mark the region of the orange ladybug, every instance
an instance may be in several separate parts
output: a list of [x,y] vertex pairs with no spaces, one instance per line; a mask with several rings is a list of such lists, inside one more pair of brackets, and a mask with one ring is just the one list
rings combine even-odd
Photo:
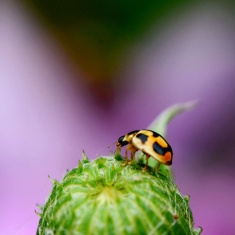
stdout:
[[[144,130],[138,130],[132,131],[123,136],[119,137],[118,141],[116,142],[117,150],[118,151],[120,151],[121,147],[127,145],[125,156],[125,161],[123,165],[129,164],[133,161],[135,154],[138,150],[141,150],[146,156],[146,164],[143,170],[144,171],[146,171],[148,165],[148,161],[149,157],[152,157],[158,161],[158,164],[157,169],[159,168],[160,164],[170,165],[172,164],[173,152],[171,147],[164,137],[163,137],[159,134],[151,130],[147,130],[143,129]],[[132,152],[131,153],[131,159],[128,163],[128,151]]]

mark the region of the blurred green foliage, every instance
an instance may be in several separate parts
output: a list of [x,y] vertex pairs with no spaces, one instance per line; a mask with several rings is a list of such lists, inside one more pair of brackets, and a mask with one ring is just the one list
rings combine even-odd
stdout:
[[49,28],[49,29],[72,57],[78,66],[80,70],[82,70],[86,76],[88,83],[98,86],[105,84],[108,85],[109,81],[113,76],[128,53],[127,49],[154,24],[159,24],[165,16],[170,16],[172,11],[194,1],[194,0],[189,1],[183,0],[176,1],[172,0],[137,0],[133,1],[115,0],[92,0],[88,1],[82,0],[69,0],[65,1],[55,0],[22,0],[26,2]]

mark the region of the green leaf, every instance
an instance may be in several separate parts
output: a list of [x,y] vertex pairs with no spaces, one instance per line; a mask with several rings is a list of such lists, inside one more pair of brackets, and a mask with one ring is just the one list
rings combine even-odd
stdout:
[[190,110],[194,108],[198,103],[198,101],[192,101],[188,102],[176,104],[168,108],[161,113],[160,114],[148,127],[147,129],[153,130],[154,131],[160,134],[164,137],[166,137],[167,126],[172,119],[179,114]]
[[[153,130],[154,131],[160,134],[165,138],[166,138],[167,128],[168,125],[171,120],[179,114],[190,110],[194,108],[198,103],[198,101],[192,101],[188,102],[176,104],[170,107],[165,110],[151,123],[147,129]],[[171,167],[161,164],[160,167],[162,174],[167,175],[172,175],[171,172]],[[148,162],[148,165],[153,168],[157,168],[156,167],[158,163],[155,159],[151,158],[150,158]],[[145,155],[144,155],[140,153],[140,154],[138,158],[141,162],[141,159],[145,164]]]

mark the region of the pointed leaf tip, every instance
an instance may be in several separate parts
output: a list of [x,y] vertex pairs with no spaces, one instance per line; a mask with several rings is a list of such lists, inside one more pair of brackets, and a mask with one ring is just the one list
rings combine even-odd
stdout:
[[81,173],[83,169],[83,165],[81,161],[79,159],[78,162],[78,166],[77,167],[80,173]]
[[189,204],[190,196],[189,195],[185,195],[184,197],[184,201],[188,204]]
[[188,111],[196,107],[197,104],[198,106],[198,100],[194,100],[196,101],[192,101],[183,103],[179,103],[172,106],[166,109],[162,112],[158,116],[149,126],[148,129],[150,129],[157,132],[163,136],[166,137],[166,134],[167,126],[172,119],[177,115],[183,112]]
[[45,205],[36,204],[37,207],[41,210],[43,210],[44,206]]
[[197,229],[194,229],[194,235],[200,235],[201,234],[203,230],[202,227],[199,226]]
[[87,155],[86,154],[84,150],[82,150],[82,163],[86,163],[90,162]]
[[53,185],[58,184],[60,183],[56,180],[50,177],[50,175],[48,175],[48,177],[53,184]]
[[43,214],[38,212],[35,210],[34,212],[41,217],[42,217]]

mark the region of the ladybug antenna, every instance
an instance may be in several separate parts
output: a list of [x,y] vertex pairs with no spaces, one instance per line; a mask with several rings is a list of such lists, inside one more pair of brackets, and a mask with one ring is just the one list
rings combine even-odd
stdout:
[[108,148],[114,144],[117,142],[112,143],[112,144],[108,146]]

